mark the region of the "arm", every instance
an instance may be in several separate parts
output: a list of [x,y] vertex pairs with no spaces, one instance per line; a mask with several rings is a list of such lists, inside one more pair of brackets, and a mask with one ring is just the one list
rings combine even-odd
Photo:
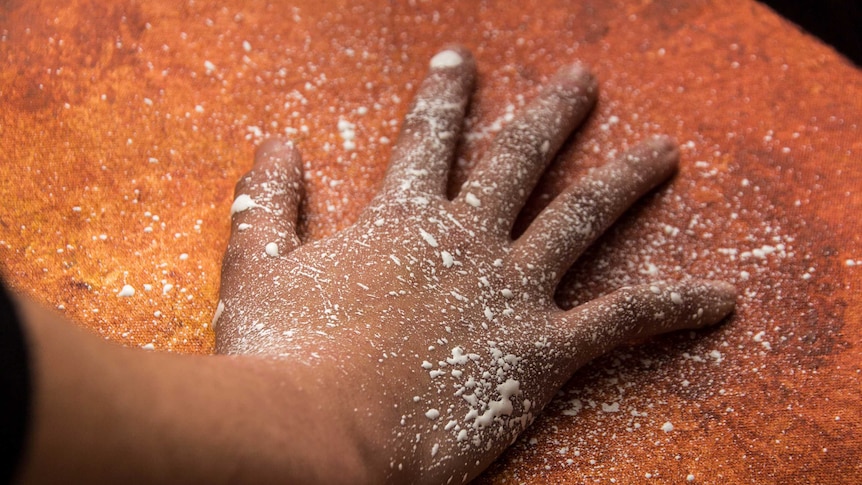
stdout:
[[20,475],[23,483],[357,483],[370,481],[357,439],[351,430],[350,417],[335,407],[330,395],[333,386],[322,387],[319,383],[337,381],[319,370],[314,374],[293,372],[287,363],[245,356],[186,356],[124,348],[77,329],[71,322],[22,298],[19,305],[30,345],[35,390],[28,448]]

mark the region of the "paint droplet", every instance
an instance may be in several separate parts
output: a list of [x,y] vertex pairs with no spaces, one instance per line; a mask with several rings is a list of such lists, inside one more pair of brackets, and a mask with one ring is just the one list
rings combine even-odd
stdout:
[[421,236],[426,242],[428,244],[432,247],[437,247],[438,243],[435,237],[429,233],[425,231],[420,229],[420,234]]
[[269,242],[271,243],[266,244],[265,249],[266,254],[271,257],[278,257],[279,255],[279,251],[277,243],[273,242]]
[[465,201],[470,205],[474,207],[479,207],[481,206],[481,202],[475,195],[471,193],[467,193],[465,196]]
[[433,57],[430,62],[430,68],[446,68],[455,67],[459,65],[464,61],[460,54],[452,50],[444,50]]
[[237,196],[231,207],[231,215],[248,210],[253,208],[260,207],[248,194],[242,194]]
[[211,325],[213,329],[214,330],[225,308],[223,301],[219,300]]
[[449,268],[453,266],[454,262],[454,258],[452,254],[445,250],[441,252],[441,256],[443,263],[444,267]]

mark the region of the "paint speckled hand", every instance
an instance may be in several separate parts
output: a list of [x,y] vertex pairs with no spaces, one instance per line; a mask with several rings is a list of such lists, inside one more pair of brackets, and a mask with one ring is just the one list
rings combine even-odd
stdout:
[[555,199],[517,240],[511,239],[511,226],[539,177],[567,137],[587,115],[596,99],[596,82],[583,66],[564,66],[535,99],[506,126],[453,201],[445,197],[446,178],[475,78],[474,60],[467,50],[453,47],[435,56],[403,125],[382,190],[354,225],[327,239],[301,245],[295,231],[302,178],[299,152],[289,143],[270,139],[258,149],[253,169],[239,181],[232,211],[232,233],[224,264],[216,333],[218,352],[280,358],[296,372],[340,377],[324,384],[354,417],[374,476],[392,481],[463,482],[476,476],[517,437],[574,371],[587,361],[627,339],[716,323],[734,308],[734,289],[723,282],[695,281],[629,287],[565,312],[556,306],[552,295],[566,269],[629,205],[672,174],[679,155],[671,139],[656,137],[590,173]]

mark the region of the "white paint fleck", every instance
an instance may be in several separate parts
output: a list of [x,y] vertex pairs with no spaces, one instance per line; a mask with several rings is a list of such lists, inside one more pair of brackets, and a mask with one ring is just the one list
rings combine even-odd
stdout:
[[256,203],[248,194],[242,194],[237,196],[231,207],[231,216],[238,213],[243,212],[250,209],[256,208],[261,206]]
[[446,358],[446,362],[450,365],[463,365],[467,363],[469,359],[469,354],[465,354],[463,348],[456,346],[451,351],[452,358]]
[[662,431],[666,433],[668,433],[674,430],[674,427],[672,423],[668,421],[664,423],[661,427]]
[[222,300],[219,300],[214,316],[211,323],[212,328],[215,329],[218,322],[225,308],[225,306]]
[[271,242],[267,244],[266,243],[265,250],[266,254],[271,257],[278,257],[279,255],[279,250],[278,246],[276,242]]
[[520,382],[514,379],[508,379],[497,386],[497,390],[500,395],[500,399],[489,402],[487,410],[481,415],[471,412],[466,419],[475,419],[473,424],[474,428],[478,429],[486,427],[492,423],[494,419],[500,416],[507,416],[512,414],[513,410],[513,406],[510,397],[520,395]]
[[118,292],[117,296],[120,297],[129,297],[134,296],[135,292],[135,288],[130,285],[127,284],[122,287],[122,289]]
[[344,119],[339,119],[337,126],[340,136],[343,140],[343,148],[348,151],[355,149],[356,145],[354,140],[356,135],[355,129],[355,125]]
[[425,415],[428,419],[432,420],[436,420],[440,416],[440,412],[436,409],[432,408],[427,411],[426,411]]
[[604,403],[601,404],[602,411],[606,413],[614,413],[619,412],[620,408],[620,406],[619,402],[615,402],[610,404]]
[[424,230],[420,229],[420,233],[421,237],[425,240],[426,243],[432,247],[438,247],[438,243],[436,239],[433,235],[429,233]]
[[443,263],[444,267],[449,268],[453,266],[454,262],[454,258],[452,254],[445,250],[441,252],[441,256]]
[[440,68],[446,68],[455,67],[463,63],[463,59],[460,54],[452,50],[445,50],[440,52],[433,57],[430,62],[430,67],[435,69]]
[[470,205],[477,208],[481,206],[481,201],[472,193],[468,192],[465,196],[465,201]]

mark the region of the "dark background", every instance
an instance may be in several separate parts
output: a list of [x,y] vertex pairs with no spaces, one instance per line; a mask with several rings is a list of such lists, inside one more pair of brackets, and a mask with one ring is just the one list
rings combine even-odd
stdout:
[[862,0],[760,0],[774,10],[832,46],[849,58],[858,66],[862,66]]

